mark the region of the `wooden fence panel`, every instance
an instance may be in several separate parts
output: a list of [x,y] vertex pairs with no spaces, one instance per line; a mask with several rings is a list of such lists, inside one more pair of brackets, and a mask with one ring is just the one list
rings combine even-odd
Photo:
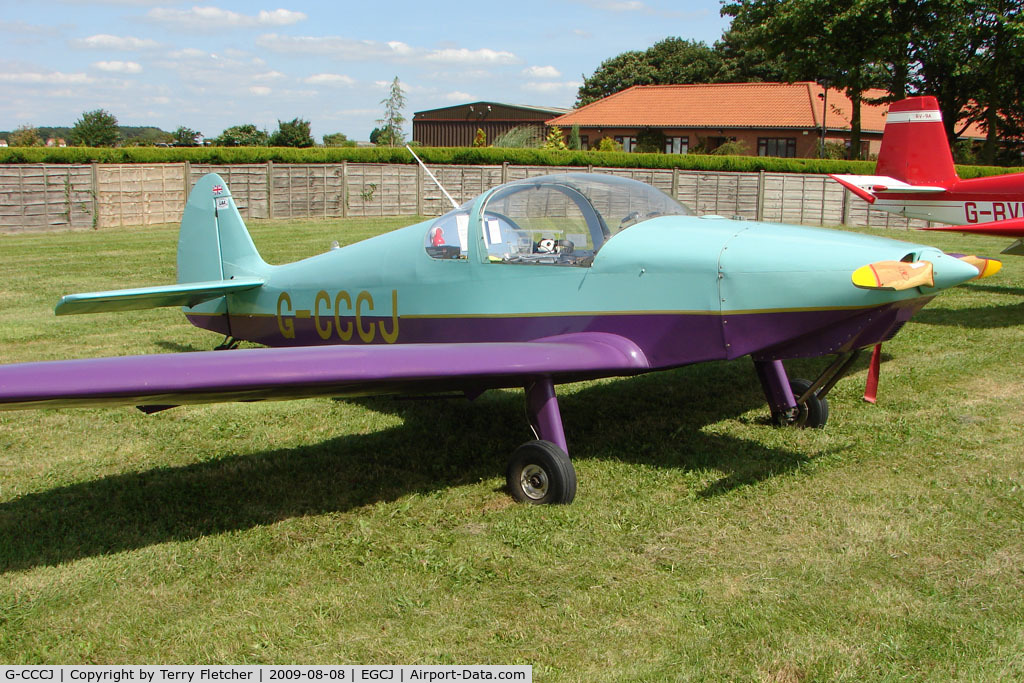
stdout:
[[11,231],[35,231],[69,227],[82,228],[93,227],[96,209],[92,184],[93,174],[91,165],[34,165],[0,165],[0,230]]
[[[208,164],[0,165],[0,230],[11,231],[141,225],[179,221],[188,192],[205,173],[218,172],[229,186],[243,218],[327,219],[348,216],[442,215],[452,207],[435,183],[418,166],[399,164],[285,164],[277,163],[224,165]],[[522,166],[429,166],[459,205],[503,182],[551,174],[592,171],[630,178],[655,186],[700,213],[811,225],[862,225],[901,229],[924,226],[928,223],[872,209],[826,176],[771,173],[735,173],[674,170]]]
[[211,164],[189,164],[188,186],[190,190],[200,178],[208,173],[218,173],[227,184],[241,216],[246,219],[270,218],[268,206],[269,195],[268,186],[268,164],[215,165]]

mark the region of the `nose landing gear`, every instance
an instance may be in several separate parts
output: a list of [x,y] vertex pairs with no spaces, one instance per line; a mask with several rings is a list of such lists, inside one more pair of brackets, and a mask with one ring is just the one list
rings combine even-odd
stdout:
[[862,351],[858,349],[840,355],[813,381],[798,378],[790,381],[781,360],[755,360],[754,365],[769,404],[773,424],[783,426],[789,425],[805,428],[823,428],[830,414],[826,395],[846,373]]

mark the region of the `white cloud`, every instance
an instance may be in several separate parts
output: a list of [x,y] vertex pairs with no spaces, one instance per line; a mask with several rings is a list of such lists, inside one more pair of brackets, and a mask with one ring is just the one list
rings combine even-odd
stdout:
[[76,47],[94,49],[137,50],[155,48],[159,45],[156,41],[149,39],[144,39],[131,36],[118,36],[107,34],[98,34],[85,38],[72,41],[72,45]]
[[525,83],[520,87],[524,90],[542,93],[550,93],[562,91],[574,91],[579,89],[582,83],[574,81],[569,81],[565,82],[529,82]]
[[10,21],[0,20],[0,32],[12,33],[21,36],[29,35],[38,36],[52,36],[58,33],[56,28],[52,26],[41,26],[32,24],[22,21]]
[[692,11],[685,11],[658,9],[638,0],[573,0],[594,9],[617,13],[641,13],[647,15],[675,19],[699,19],[706,18],[710,13],[706,8]]
[[280,53],[297,54],[311,54],[331,57],[344,61],[394,61],[405,62],[420,60],[444,64],[519,64],[523,61],[513,53],[506,51],[498,51],[487,48],[475,50],[463,48],[449,48],[433,50],[414,47],[399,41],[380,42],[367,40],[358,40],[335,36],[316,37],[310,36],[288,36],[270,33],[260,36],[256,41],[257,46]]
[[136,62],[116,61],[100,61],[92,63],[92,66],[106,72],[129,74],[136,74],[142,72],[142,66]]
[[256,41],[257,46],[280,53],[293,54],[312,54],[332,57],[345,61],[375,61],[399,59],[412,55],[413,50],[407,45],[397,41],[383,43],[367,40],[357,40],[331,36],[321,37],[299,36],[286,36],[272,33],[260,36]]
[[272,71],[256,74],[252,76],[252,80],[277,80],[285,78],[285,74],[275,70]]
[[345,86],[353,86],[356,82],[354,79],[346,75],[330,73],[322,73],[312,75],[304,79],[305,84],[316,85]]
[[486,48],[475,50],[471,50],[464,48],[451,48],[447,49],[429,51],[423,58],[429,61],[445,63],[476,64],[480,63],[493,64],[514,64],[521,63],[521,59],[511,52],[503,51],[497,51]]
[[0,82],[31,84],[85,84],[94,82],[94,79],[84,73],[73,73],[51,72],[47,73],[31,72],[24,72],[20,73],[0,73]]
[[272,91],[270,87],[264,86],[253,86],[249,88],[249,92],[255,95],[260,96],[265,96],[270,95]]
[[208,55],[205,51],[195,48],[186,48],[184,49],[171,52],[168,56],[173,59],[194,59],[203,57]]
[[248,15],[212,6],[194,6],[187,10],[164,8],[154,8],[147,13],[148,18],[157,22],[177,25],[182,27],[206,30],[237,27],[241,28],[261,26],[283,26],[297,23],[307,18],[306,13],[282,9],[270,11],[262,10],[256,15]]
[[307,17],[306,13],[282,9],[278,9],[271,11],[261,10],[258,14],[256,20],[259,25],[270,26],[282,26],[291,25],[305,20]]
[[447,93],[443,97],[444,100],[459,102],[464,102],[479,99],[468,93],[457,91]]
[[651,12],[650,8],[644,3],[637,0],[579,0],[581,3],[596,9],[614,12],[629,12],[644,11]]
[[552,66],[530,66],[522,71],[522,74],[529,77],[538,78],[557,78],[561,77],[561,72],[556,68]]

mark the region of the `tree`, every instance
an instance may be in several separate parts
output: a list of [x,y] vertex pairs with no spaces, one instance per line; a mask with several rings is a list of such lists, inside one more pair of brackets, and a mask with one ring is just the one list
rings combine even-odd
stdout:
[[487,147],[486,135],[485,130],[478,128],[474,136],[471,147]]
[[27,125],[22,125],[10,134],[8,140],[9,144],[14,147],[26,147],[39,146],[43,145],[43,141],[35,127]]
[[665,151],[665,136],[662,130],[646,128],[639,131],[636,137],[636,146],[634,151],[642,153],[660,153]]
[[71,132],[72,144],[94,147],[110,147],[115,146],[119,139],[120,135],[117,118],[103,109],[98,109],[82,113],[81,117],[74,125]]
[[397,75],[393,80],[390,87],[389,96],[380,102],[385,108],[384,116],[376,121],[381,127],[376,144],[394,147],[404,144],[404,134],[402,128],[406,120],[401,111],[406,105],[405,95]]
[[268,146],[269,142],[269,134],[264,130],[260,130],[253,124],[242,124],[227,128],[214,140],[214,144],[220,146]]
[[348,139],[347,135],[340,133],[327,134],[323,135],[323,143],[325,147],[355,147],[357,142]]
[[643,52],[629,51],[603,61],[590,77],[584,77],[583,82],[578,91],[576,106],[583,106],[635,85],[649,85],[655,82],[654,70]]
[[[583,85],[578,89],[577,106],[585,105],[635,85],[654,85],[778,80],[779,70],[771,60],[755,59],[748,54],[750,46],[742,40],[743,34],[738,33],[727,40],[728,34],[713,48],[702,42],[673,37],[665,38],[644,51],[629,51],[604,61],[590,77],[584,77]],[[762,49],[759,57],[765,57]]]
[[548,131],[545,141],[543,145],[543,149],[556,150],[566,150],[568,147],[564,139],[562,130],[556,126],[551,126]]
[[202,136],[201,132],[193,130],[184,126],[179,126],[173,133],[173,145],[181,147],[193,147],[199,145],[199,140]]
[[861,107],[864,90],[884,84],[884,73],[880,65],[892,51],[892,41],[888,39],[890,29],[883,5],[889,0],[860,0],[852,3],[846,0],[737,0],[722,8],[723,14],[731,15],[747,43],[762,47],[769,58],[781,60],[787,81],[827,79],[834,87],[844,90],[852,103],[850,157],[859,158]]
[[578,124],[574,124],[571,128],[569,137],[568,146],[569,150],[582,150],[582,143],[580,133],[580,128]]
[[278,121],[278,130],[270,137],[269,144],[272,146],[305,148],[314,146],[314,141],[310,132],[310,122],[299,118],[296,118],[291,121],[287,122]]

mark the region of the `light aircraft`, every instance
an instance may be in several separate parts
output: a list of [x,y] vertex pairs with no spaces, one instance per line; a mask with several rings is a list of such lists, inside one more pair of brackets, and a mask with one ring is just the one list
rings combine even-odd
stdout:
[[1024,179],[1023,173],[961,180],[956,172],[936,98],[932,96],[910,97],[894,103],[889,107],[875,174],[871,176],[835,174],[830,176],[875,208],[913,218],[952,224],[948,226],[934,226],[922,229],[982,234],[1019,238],[1001,253],[1024,255]]
[[[499,185],[442,216],[293,263],[268,266],[256,250],[225,182],[214,173],[198,180],[187,202],[180,227],[176,284],[64,296],[55,308],[58,315],[181,305],[190,323],[225,336],[224,348],[241,339],[270,347],[0,365],[0,409],[112,404],[137,405],[147,412],[193,403],[458,391],[471,399],[492,388],[523,388],[533,439],[514,450],[505,476],[513,498],[530,503],[569,503],[577,486],[554,390],[557,384],[613,376],[627,376],[707,361],[751,356],[775,424],[822,427],[828,418],[827,393],[850,366],[858,350],[888,339],[940,290],[981,276],[984,270],[934,248],[846,232],[698,216],[650,185],[610,175],[573,173],[525,179]],[[835,355],[815,380],[788,379],[783,359]]]

